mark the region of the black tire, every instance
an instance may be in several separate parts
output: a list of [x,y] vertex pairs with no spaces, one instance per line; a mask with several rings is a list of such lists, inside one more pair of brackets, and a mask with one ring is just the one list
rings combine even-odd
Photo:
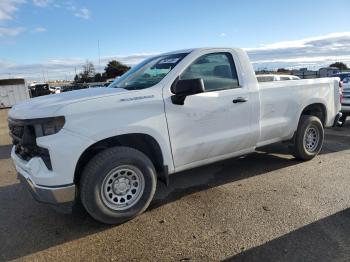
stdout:
[[[80,195],[81,201],[87,212],[95,219],[103,223],[110,224],[119,224],[131,219],[145,211],[149,205],[154,195],[156,189],[157,179],[155,168],[149,158],[141,152],[135,149],[127,147],[112,147],[114,148],[107,149],[99,153],[88,163],[83,172],[80,182]],[[143,191],[139,193],[139,198],[131,207],[124,210],[113,210],[110,205],[114,205],[107,201],[104,192],[105,178],[109,178],[112,171],[124,166],[133,167],[139,171],[138,174],[143,176]],[[115,194],[113,186],[113,194]],[[130,179],[131,183],[134,182]]]
[[[292,155],[296,158],[300,160],[310,160],[314,158],[320,151],[322,147],[324,139],[324,129],[322,123],[318,117],[306,115],[302,115],[300,119],[297,131],[293,140],[294,143],[290,147],[290,151]],[[305,141],[306,132],[310,131],[313,134],[318,132],[318,140],[316,145],[316,142],[311,142],[316,138],[311,136],[309,143]]]

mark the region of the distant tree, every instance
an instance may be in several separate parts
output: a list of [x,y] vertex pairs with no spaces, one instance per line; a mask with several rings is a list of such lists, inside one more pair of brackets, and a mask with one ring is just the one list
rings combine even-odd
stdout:
[[104,71],[103,77],[107,79],[110,78],[114,78],[118,76],[120,76],[130,69],[131,68],[115,60],[113,60],[109,62],[105,68],[105,73]]
[[74,82],[76,82],[76,83],[80,81],[79,75],[77,73],[74,78]]
[[335,67],[342,71],[347,70],[349,69],[347,65],[345,63],[341,62],[336,62],[332,64],[328,67]]
[[92,82],[95,75],[95,69],[93,63],[87,60],[85,64],[84,66],[83,64],[83,71],[84,72],[80,73],[80,78],[81,82]]
[[291,71],[288,69],[282,68],[278,68],[277,71],[279,73],[288,73]]
[[96,73],[94,77],[94,82],[102,82],[103,81],[103,77],[102,77],[101,73]]

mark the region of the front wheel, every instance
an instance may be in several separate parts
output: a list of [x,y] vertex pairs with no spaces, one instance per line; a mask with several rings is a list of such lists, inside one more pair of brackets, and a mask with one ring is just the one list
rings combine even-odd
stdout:
[[126,147],[114,147],[101,152],[98,154],[89,162],[84,170],[80,183],[80,193],[81,201],[86,210],[93,218],[103,223],[110,224],[119,224],[131,219],[146,210],[150,203],[155,193],[157,180],[155,168],[149,158],[141,152],[135,149]]
[[302,160],[310,160],[316,156],[320,151],[322,147],[324,139],[324,129],[322,124],[319,118],[315,117],[316,116],[303,115],[300,119],[298,127],[294,139],[294,143],[290,147],[291,154],[296,158]]

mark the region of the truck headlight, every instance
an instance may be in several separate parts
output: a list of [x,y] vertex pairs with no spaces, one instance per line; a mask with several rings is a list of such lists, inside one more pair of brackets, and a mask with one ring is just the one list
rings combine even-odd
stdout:
[[58,133],[63,127],[65,123],[65,118],[62,116],[58,116],[60,117],[45,118],[37,119],[37,123],[34,123],[33,125],[35,129],[36,137],[39,137],[51,135]]

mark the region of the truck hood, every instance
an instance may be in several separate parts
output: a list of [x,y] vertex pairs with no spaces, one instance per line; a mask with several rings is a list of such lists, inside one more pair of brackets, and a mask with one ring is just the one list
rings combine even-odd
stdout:
[[55,112],[64,106],[70,104],[88,100],[93,99],[114,95],[120,95],[131,91],[119,88],[92,88],[90,89],[85,89],[67,92],[59,94],[52,95],[48,95],[35,98],[16,104],[9,112],[9,117],[16,119],[28,119],[48,117],[55,116]]

